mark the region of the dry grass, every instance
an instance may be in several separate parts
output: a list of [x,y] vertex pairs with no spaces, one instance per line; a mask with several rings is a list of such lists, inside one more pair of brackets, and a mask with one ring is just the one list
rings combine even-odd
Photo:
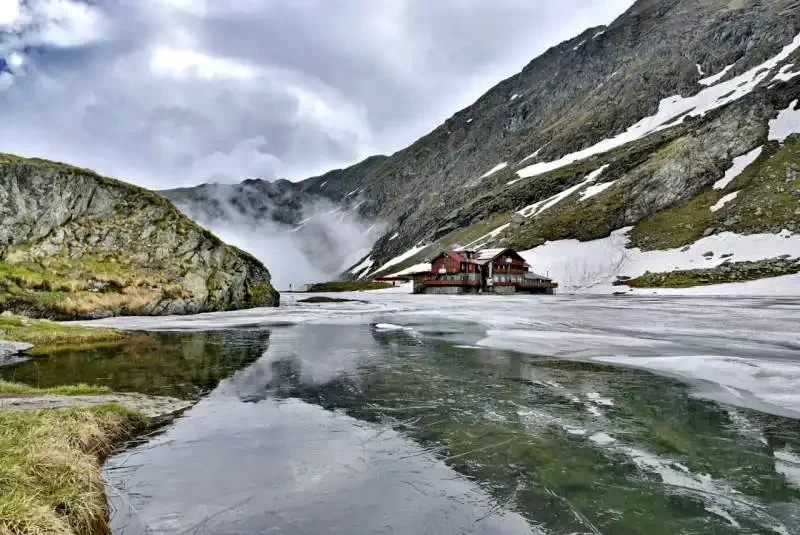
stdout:
[[62,324],[45,320],[34,320],[19,316],[0,316],[0,338],[5,340],[30,343],[39,346],[57,346],[91,344],[106,342],[113,342],[122,340],[124,336],[120,331],[109,329],[89,328]]
[[104,310],[137,310],[156,300],[156,295],[153,291],[143,288],[125,288],[122,293],[104,293],[80,292],[65,296],[58,305],[58,308],[68,313],[74,313],[85,315],[99,309]]
[[101,461],[119,442],[132,436],[146,427],[146,419],[140,414],[113,404],[84,408],[31,412],[0,412],[0,535],[90,535],[107,532],[107,505],[101,471]]
[[67,396],[90,395],[99,395],[112,393],[109,387],[102,386],[96,386],[84,384],[70,385],[66,385],[42,389],[19,383],[5,381],[0,379],[0,396],[7,395],[63,395]]

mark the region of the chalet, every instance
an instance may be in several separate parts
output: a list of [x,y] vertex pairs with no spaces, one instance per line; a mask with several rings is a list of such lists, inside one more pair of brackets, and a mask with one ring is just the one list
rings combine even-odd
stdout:
[[415,273],[407,273],[414,282],[413,293],[450,294],[473,293],[493,293],[502,294],[525,293],[552,294],[559,285],[547,277],[534,273],[524,259],[514,249],[486,249],[474,251],[459,249],[451,249],[440,254],[433,259],[429,270],[419,270]]

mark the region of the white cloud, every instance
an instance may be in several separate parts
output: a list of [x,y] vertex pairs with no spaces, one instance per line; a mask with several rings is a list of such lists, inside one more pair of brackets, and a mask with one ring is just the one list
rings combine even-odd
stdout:
[[150,68],[153,73],[163,76],[172,76],[178,78],[197,78],[209,80],[217,78],[230,78],[243,80],[252,79],[256,74],[256,70],[248,65],[224,58],[207,55],[200,52],[188,50],[181,50],[168,47],[157,47],[152,54],[150,62]]
[[4,26],[12,26],[16,23],[20,16],[20,0],[0,0],[0,29]]
[[14,76],[7,72],[0,72],[0,92],[8,90],[13,84],[14,80]]
[[[287,2],[280,0],[147,0],[104,2],[84,0],[27,0],[13,15],[14,31],[0,39],[0,53],[11,72],[1,78],[0,110],[6,128],[0,129],[0,144],[4,151],[67,161],[151,187],[162,188],[218,180],[237,180],[245,176],[302,178],[352,163],[372,153],[391,153],[418,138],[558,40],[569,38],[589,25],[608,22],[633,0],[565,1],[557,6],[545,1],[509,0],[487,3],[482,0],[396,0],[335,3],[322,0]],[[11,20],[9,0],[0,0],[0,20]]]

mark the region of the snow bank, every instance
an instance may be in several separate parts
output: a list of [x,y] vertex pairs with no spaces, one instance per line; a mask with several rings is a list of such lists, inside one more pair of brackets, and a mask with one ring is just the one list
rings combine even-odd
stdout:
[[710,212],[716,212],[723,208],[727,204],[737,198],[740,192],[741,191],[735,191],[735,192],[728,194],[724,196],[716,203],[710,208]]
[[497,172],[504,169],[508,166],[508,162],[502,162],[494,167],[490,170],[480,177],[481,179],[486,178]]
[[417,245],[400,255],[390,260],[383,265],[379,268],[371,273],[370,275],[381,272],[410,258],[411,258],[423,250],[428,246],[425,245]]
[[[711,86],[715,84],[721,80],[734,66],[734,63],[726,66],[723,70],[716,74],[702,79],[698,81],[698,84],[705,86]],[[705,74],[701,70],[698,64],[698,69],[701,75]]]
[[354,267],[350,272],[352,275],[358,276],[364,272],[368,271],[374,264],[374,260],[370,257],[365,258],[360,264]]
[[584,201],[601,193],[608,189],[618,182],[616,180],[611,182],[607,182],[602,184],[589,186],[581,193],[581,197],[580,201]]
[[[656,272],[715,267],[726,261],[720,255],[732,254],[730,261],[756,261],[786,255],[800,258],[800,236],[787,231],[777,234],[740,235],[728,232],[706,237],[685,248],[644,252],[637,248],[627,248],[630,227],[613,232],[609,237],[593,241],[563,240],[548,242],[541,246],[520,253],[535,271],[548,274],[560,283],[562,292],[612,293],[616,288],[611,285],[618,275],[633,277],[641,276],[647,271]],[[790,295],[800,295],[800,286],[795,275],[748,283],[701,287],[687,289],[710,295],[743,294],[753,295],[753,290],[768,290],[770,285],[775,285],[775,291],[766,291],[765,295],[785,294]],[[715,254],[710,257],[704,256],[709,251]],[[641,290],[648,293],[652,290]]]
[[773,79],[773,81],[778,81],[787,82],[791,80],[796,76],[800,76],[800,72],[789,72],[792,67],[794,67],[794,64],[788,64],[783,66]]
[[508,228],[510,227],[510,223],[501,226],[474,241],[467,244],[461,248],[465,250],[472,249],[481,249],[492,240],[498,236]]
[[422,264],[417,264],[408,268],[392,274],[387,276],[392,277],[396,277],[414,274],[422,272],[429,272],[432,268],[432,264],[428,263],[420,263]]
[[708,112],[740,99],[754,90],[769,76],[773,69],[782,63],[795,51],[800,48],[800,33],[790,44],[785,46],[779,54],[748,71],[725,82],[715,83],[731,68],[727,67],[723,72],[700,81],[701,85],[709,86],[690,98],[676,95],[663,99],[656,114],[644,118],[624,132],[612,138],[607,138],[588,148],[564,156],[557,160],[534,164],[516,172],[522,178],[540,175],[594,155],[601,154],[639,139],[651,133],[680,124],[687,117],[703,116]]
[[769,121],[769,140],[774,140],[783,143],[789,135],[800,132],[800,110],[795,109],[799,101],[794,100],[787,109],[780,111],[776,119]]
[[734,158],[732,167],[727,170],[723,178],[714,183],[713,189],[723,190],[760,156],[763,150],[763,146],[761,146],[743,155]]
[[585,186],[595,181],[609,166],[605,165],[589,174],[584,181],[549,198],[525,207],[516,213],[528,218],[536,216],[557,204]]

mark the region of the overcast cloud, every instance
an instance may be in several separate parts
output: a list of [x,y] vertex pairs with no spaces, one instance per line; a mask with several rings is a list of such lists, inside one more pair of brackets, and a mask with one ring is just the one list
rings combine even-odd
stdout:
[[373,153],[390,153],[412,142],[552,45],[595,25],[607,24],[632,4],[630,0],[15,0],[0,0],[0,151],[66,161],[156,189],[218,181],[237,181],[249,176],[298,179],[352,163]]

